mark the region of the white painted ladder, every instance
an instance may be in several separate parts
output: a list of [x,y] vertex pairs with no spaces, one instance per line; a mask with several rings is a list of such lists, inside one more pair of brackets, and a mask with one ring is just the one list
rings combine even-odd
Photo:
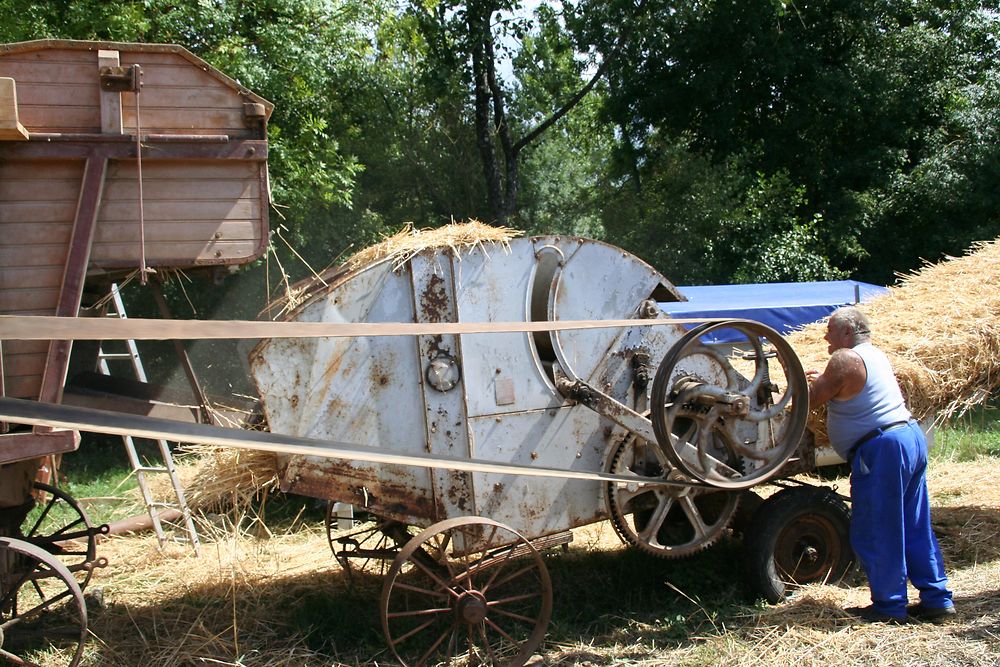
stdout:
[[[144,465],[140,460],[132,437],[126,434],[123,439],[129,460],[161,548],[167,542],[160,516],[160,511],[172,509],[180,511],[186,536],[177,540],[189,542],[196,554],[200,554],[200,543],[190,510],[186,502],[184,491],[178,477],[168,442],[159,438],[157,442],[163,466]],[[98,349],[99,371],[105,375],[111,375],[108,360],[126,360],[130,362],[137,380],[146,383],[147,379],[134,339],[125,341],[127,351],[119,353],[108,353],[104,351],[104,341]],[[176,499],[175,503],[153,501],[146,479],[147,474],[167,474],[170,479]],[[111,283],[111,299],[107,306],[107,317],[127,318],[117,283]]]

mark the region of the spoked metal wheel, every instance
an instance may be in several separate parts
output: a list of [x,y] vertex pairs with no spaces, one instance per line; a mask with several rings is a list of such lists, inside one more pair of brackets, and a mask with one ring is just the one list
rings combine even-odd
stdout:
[[83,509],[75,499],[58,488],[47,484],[34,482],[35,494],[40,500],[21,524],[19,537],[53,555],[72,573],[81,589],[87,585],[95,567],[103,567],[107,561],[96,557],[97,534],[108,534],[108,525],[95,527]]
[[338,526],[337,518],[332,509],[335,504],[331,501],[328,505],[326,524],[328,542],[334,557],[348,576],[352,575],[355,570],[360,571],[371,569],[373,573],[383,577],[386,573],[390,563],[399,553],[401,549],[413,536],[413,529],[405,524],[390,520],[377,520],[367,521],[353,528],[340,530]]
[[0,537],[0,661],[21,665],[36,665],[35,656],[44,652],[47,663],[51,664],[53,651],[57,651],[64,664],[73,667],[79,663],[87,634],[87,615],[83,594],[72,573],[56,558],[39,547],[15,538]]
[[384,633],[391,649],[401,663],[412,667],[456,660],[469,665],[523,665],[542,643],[552,612],[552,585],[543,559],[533,545],[516,531],[493,520],[477,517],[459,517],[434,524],[413,538],[401,551],[393,563],[386,578],[381,599],[381,616]]
[[[651,419],[658,443],[669,461],[684,474],[720,488],[745,489],[768,479],[776,473],[795,451],[803,434],[808,413],[808,386],[800,362],[789,344],[774,330],[756,321],[733,320],[724,322],[703,324],[688,332],[668,353],[660,365],[653,383]],[[722,346],[707,341],[721,332],[727,332],[732,342]],[[746,350],[737,358],[728,353],[733,347]]]
[[610,472],[617,475],[636,475],[635,482],[610,482],[607,489],[608,509],[613,527],[623,541],[647,553],[663,558],[682,558],[706,548],[717,541],[731,522],[738,507],[739,493],[709,489],[695,486],[685,487],[650,485],[647,481],[684,478],[663,459],[663,454],[656,445],[651,445],[630,433],[614,451]]

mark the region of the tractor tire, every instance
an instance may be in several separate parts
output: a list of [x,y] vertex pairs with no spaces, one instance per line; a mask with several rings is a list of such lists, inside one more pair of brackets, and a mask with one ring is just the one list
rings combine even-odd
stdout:
[[744,559],[748,584],[753,591],[773,604],[780,602],[796,588],[809,583],[839,584],[854,570],[856,560],[849,538],[850,510],[841,497],[828,488],[794,487],[780,491],[763,502],[754,514],[744,536]]

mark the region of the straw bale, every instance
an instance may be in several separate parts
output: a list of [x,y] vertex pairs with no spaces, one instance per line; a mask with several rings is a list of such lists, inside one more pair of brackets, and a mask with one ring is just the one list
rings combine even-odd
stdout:
[[[175,461],[178,478],[185,491],[185,500],[193,513],[221,513],[246,506],[257,496],[276,490],[279,483],[276,458],[274,453],[203,445],[186,445],[182,454],[176,457]],[[164,476],[156,476],[149,479],[149,487],[153,497],[160,500],[171,501],[174,493],[170,481]]]
[[[927,264],[912,275],[900,276],[901,282],[886,294],[858,307],[871,318],[872,342],[887,353],[911,410],[916,418],[941,421],[961,415],[973,407],[984,404],[1000,386],[1000,289],[1000,239],[975,243],[963,257],[949,257],[937,264]],[[829,357],[825,339],[826,323],[815,323],[789,335],[788,339],[807,369],[823,370]],[[827,443],[824,408],[811,413],[809,424],[819,443]]]

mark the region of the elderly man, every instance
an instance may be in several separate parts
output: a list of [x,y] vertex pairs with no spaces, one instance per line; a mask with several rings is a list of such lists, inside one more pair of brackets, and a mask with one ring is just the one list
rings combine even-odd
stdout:
[[[940,550],[931,526],[926,482],[927,448],[926,438],[907,408],[887,357],[869,342],[870,330],[868,320],[857,308],[846,306],[835,311],[828,320],[826,337],[831,355],[824,372],[808,371],[810,404],[813,408],[827,403],[827,430],[834,449],[851,464],[851,490],[852,502],[851,543],[868,577],[873,605],[845,610],[865,620],[901,623],[914,619],[938,622],[955,613]],[[920,592],[920,603],[907,607],[907,577]]]

